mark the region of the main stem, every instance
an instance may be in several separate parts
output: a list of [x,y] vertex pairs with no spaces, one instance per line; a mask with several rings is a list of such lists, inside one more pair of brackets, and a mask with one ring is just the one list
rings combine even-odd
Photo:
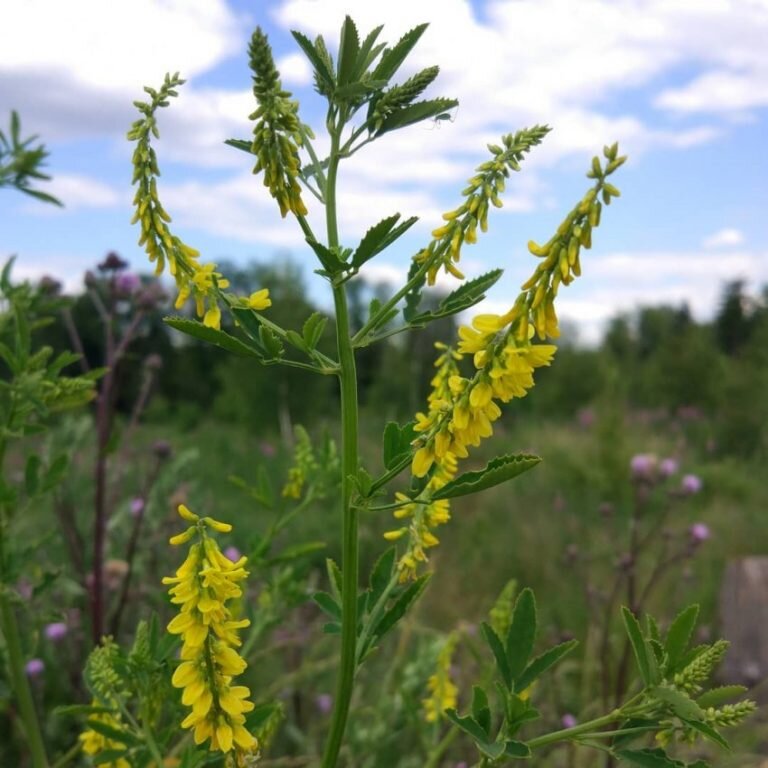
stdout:
[[[354,354],[351,342],[346,294],[343,286],[334,286],[333,291],[335,309],[339,368],[342,432],[341,467],[342,537],[342,612],[341,655],[331,728],[326,744],[322,764],[322,768],[335,768],[340,750],[348,717],[353,687],[356,662],[358,570],[358,515],[352,504],[353,482],[358,466],[358,411],[356,370]],[[336,181],[339,158],[339,141],[343,122],[340,118],[337,128],[331,135],[331,148],[326,190],[326,216],[329,248],[337,247],[339,243],[336,209]]]

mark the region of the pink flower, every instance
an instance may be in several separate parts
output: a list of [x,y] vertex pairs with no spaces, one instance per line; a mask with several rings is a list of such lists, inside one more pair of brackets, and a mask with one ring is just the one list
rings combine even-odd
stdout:
[[572,713],[567,713],[562,716],[561,721],[563,728],[568,729],[575,727],[578,723],[577,719]]
[[333,705],[333,697],[327,693],[323,693],[315,696],[315,704],[319,712],[323,714],[328,714],[331,712]]
[[659,464],[659,474],[663,477],[669,477],[675,474],[679,471],[679,462],[674,457],[666,457]]
[[67,624],[63,622],[56,622],[47,625],[44,629],[45,636],[51,641],[56,642],[64,638],[68,632]]
[[38,658],[34,658],[29,660],[25,666],[26,674],[31,678],[35,678],[41,675],[45,669],[44,661]]
[[139,276],[133,273],[121,273],[115,279],[115,292],[122,298],[126,298],[137,292],[141,287],[141,280]]
[[141,497],[136,497],[131,500],[130,505],[130,511],[132,516],[136,517],[140,516],[143,512],[145,508],[145,500]]
[[242,556],[241,552],[234,546],[230,546],[225,549],[223,553],[227,558],[233,562],[237,562]]
[[705,523],[695,523],[690,527],[689,532],[690,538],[692,542],[698,544],[711,538],[711,530]]
[[681,485],[681,489],[684,494],[689,495],[695,494],[701,491],[703,487],[703,482],[697,475],[691,474],[687,474],[682,478]]
[[631,458],[630,465],[631,473],[635,479],[651,479],[654,473],[657,465],[657,457],[653,454],[638,454]]

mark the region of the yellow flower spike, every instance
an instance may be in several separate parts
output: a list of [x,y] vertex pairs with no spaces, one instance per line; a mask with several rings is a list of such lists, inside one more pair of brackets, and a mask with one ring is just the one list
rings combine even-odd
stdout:
[[412,472],[415,477],[424,477],[432,466],[435,457],[432,445],[426,445],[416,451],[413,458],[412,465]]
[[400,529],[389,531],[384,533],[384,538],[388,541],[396,541],[403,537],[407,532],[408,528],[400,528]]
[[177,509],[177,511],[181,518],[189,522],[194,523],[199,521],[199,516],[190,511],[186,505],[180,504]]
[[[233,526],[205,516],[201,521],[205,526],[195,525],[173,539],[199,537],[190,548],[187,558],[172,577],[163,578],[163,583],[169,585],[172,602],[180,607],[180,612],[172,619],[167,628],[170,633],[180,635],[182,640],[181,660],[172,677],[173,686],[182,689],[182,704],[191,710],[180,726],[192,730],[195,743],[200,744],[209,740],[211,749],[234,755],[234,765],[244,765],[245,757],[257,749],[257,741],[245,728],[245,714],[255,707],[248,699],[250,692],[247,687],[233,684],[233,678],[243,672],[247,665],[235,649],[241,644],[237,631],[249,624],[248,619],[236,620],[227,602],[242,595],[241,583],[248,575],[245,568],[247,557],[233,563],[222,554],[215,540],[208,532],[230,532]],[[179,505],[179,514],[185,521],[200,520],[184,505]]]

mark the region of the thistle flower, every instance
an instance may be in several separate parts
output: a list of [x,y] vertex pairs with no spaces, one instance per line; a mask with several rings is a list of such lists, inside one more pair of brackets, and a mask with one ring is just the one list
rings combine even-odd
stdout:
[[65,637],[68,633],[68,627],[66,623],[62,622],[55,622],[47,625],[44,630],[44,633],[47,638],[53,642],[57,642]]
[[43,674],[45,668],[45,664],[42,659],[36,658],[32,658],[25,664],[25,671],[28,677],[32,678],[36,678]]
[[687,474],[682,478],[681,485],[681,491],[686,495],[693,495],[700,492],[703,487],[703,482],[697,475],[691,474]]
[[235,649],[241,645],[237,630],[250,625],[247,619],[237,620],[227,603],[240,597],[243,591],[239,585],[247,576],[245,556],[233,563],[222,553],[211,533],[231,531],[231,526],[208,517],[201,519],[182,504],[178,509],[180,516],[192,524],[186,531],[171,538],[171,544],[178,545],[193,540],[186,559],[174,576],[162,579],[164,584],[172,585],[169,591],[173,603],[181,606],[180,613],[168,624],[168,631],[182,636],[181,661],[172,678],[172,685],[182,689],[182,703],[192,710],[182,723],[182,727],[192,729],[195,743],[200,744],[209,739],[211,748],[232,754],[237,766],[244,764],[245,757],[256,749],[257,741],[244,727],[246,713],[255,707],[248,699],[250,692],[247,687],[233,684],[233,678],[243,672],[247,665]]

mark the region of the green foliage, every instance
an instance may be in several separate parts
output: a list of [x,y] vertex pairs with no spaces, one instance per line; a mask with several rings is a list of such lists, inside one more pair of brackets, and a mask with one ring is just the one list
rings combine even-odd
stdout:
[[46,203],[62,206],[61,202],[53,196],[32,186],[35,181],[49,181],[51,177],[41,172],[49,153],[42,144],[34,145],[38,137],[34,135],[22,140],[19,114],[12,110],[8,135],[0,130],[0,187],[10,187]]

